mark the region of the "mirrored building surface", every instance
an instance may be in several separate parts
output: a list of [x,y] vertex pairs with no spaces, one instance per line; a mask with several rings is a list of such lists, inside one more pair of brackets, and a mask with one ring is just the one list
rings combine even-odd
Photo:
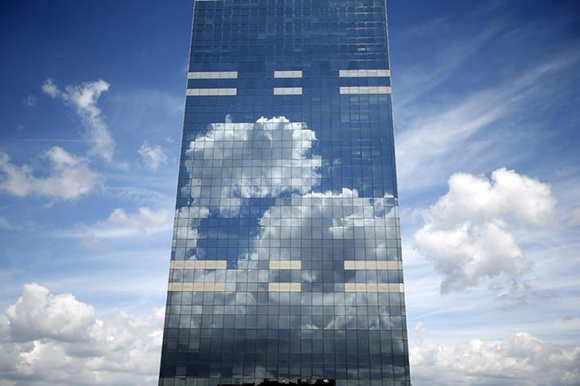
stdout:
[[266,381],[311,384],[325,382],[343,386],[410,385],[394,150],[390,74],[385,0],[196,0],[195,4],[186,97],[186,107],[160,375],[161,386],[262,384]]

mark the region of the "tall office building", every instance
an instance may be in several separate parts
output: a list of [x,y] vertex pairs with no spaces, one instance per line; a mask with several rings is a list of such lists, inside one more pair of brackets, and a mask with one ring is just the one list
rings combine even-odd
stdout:
[[185,118],[160,377],[160,386],[202,386],[252,384],[332,384],[353,386],[410,384],[396,184],[386,10],[385,0],[196,0],[194,11]]

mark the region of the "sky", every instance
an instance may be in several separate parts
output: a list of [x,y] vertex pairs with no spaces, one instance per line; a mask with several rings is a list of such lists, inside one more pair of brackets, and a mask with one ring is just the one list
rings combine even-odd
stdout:
[[[580,3],[573,1],[510,0],[467,2],[463,1],[389,0],[389,21],[396,142],[412,383],[416,385],[580,385],[580,379],[580,66]],[[0,385],[156,385],[176,192],[192,8],[191,1],[107,1],[0,1],[0,83],[0,292]]]

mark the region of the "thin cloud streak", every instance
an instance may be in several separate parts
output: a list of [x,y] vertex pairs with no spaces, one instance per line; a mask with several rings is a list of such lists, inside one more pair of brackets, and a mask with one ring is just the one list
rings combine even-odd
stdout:
[[[417,100],[420,96],[428,93],[435,89],[447,79],[452,76],[465,62],[500,34],[505,26],[499,23],[492,23],[474,37],[459,41],[443,48],[434,59],[435,63],[427,69],[421,64],[395,74],[394,85],[396,89],[395,102],[398,110],[404,111]],[[438,19],[419,26],[413,26],[401,34],[403,39],[407,36],[436,33],[440,29],[444,29],[446,25],[445,19]]]
[[80,226],[76,229],[52,233],[54,236],[68,238],[80,238],[84,239],[88,237],[98,240],[119,239],[133,239],[136,237],[149,237],[153,234],[170,231],[173,224],[173,212],[166,209],[153,210],[147,207],[141,207],[134,213],[129,213],[121,208],[116,208],[105,221],[100,221],[92,226]]
[[482,142],[473,138],[493,124],[516,113],[528,97],[534,96],[542,92],[540,80],[578,62],[579,54],[564,55],[534,68],[510,83],[487,89],[448,103],[443,102],[436,112],[427,114],[411,123],[399,132],[396,144],[400,185],[403,190],[419,190],[444,180],[450,174],[458,169],[458,165],[464,164],[464,157],[468,157],[472,164],[479,153],[487,149],[493,144],[501,142],[491,130],[487,136],[487,140]]

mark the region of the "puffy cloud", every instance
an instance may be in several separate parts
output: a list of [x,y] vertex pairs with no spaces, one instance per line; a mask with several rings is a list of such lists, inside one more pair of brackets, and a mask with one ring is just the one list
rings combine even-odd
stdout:
[[27,284],[19,300],[7,309],[5,316],[0,322],[1,339],[0,348],[0,381],[31,385],[135,385],[155,383],[159,361],[163,317],[162,312],[153,312],[150,317],[141,318],[122,313],[109,320],[96,319],[93,307],[76,299],[72,294],[53,294],[47,289],[37,284]]
[[502,340],[491,341],[473,340],[465,343],[449,344],[422,343],[410,349],[410,360],[413,373],[414,384],[421,385],[536,385],[580,385],[580,345],[557,345],[546,343],[527,333],[521,332]]
[[189,250],[196,247],[200,222],[210,216],[210,209],[216,208],[221,216],[228,217],[238,215],[243,199],[254,198],[273,198],[285,193],[295,193],[306,194],[317,184],[320,177],[318,170],[322,164],[321,158],[311,154],[316,138],[314,131],[307,129],[304,123],[293,123],[283,117],[261,118],[255,123],[232,123],[228,115],[225,123],[218,123],[210,125],[206,133],[200,135],[190,143],[184,165],[189,174],[189,181],[182,188],[182,197],[191,197],[190,205],[181,207],[176,214],[176,227],[175,232],[176,246],[180,246],[179,250],[174,252],[178,256],[183,256]]
[[72,106],[88,130],[85,135],[85,139],[90,147],[89,154],[99,156],[109,163],[113,161],[115,144],[106,124],[103,119],[101,110],[97,105],[98,100],[103,92],[108,91],[110,84],[102,80],[91,82],[86,82],[79,85],[70,85],[65,87],[64,91],[61,91],[51,79],[47,79],[42,87],[43,92],[53,98],[61,99],[68,105]]
[[[292,281],[300,281],[302,285],[309,284],[318,285],[329,282],[328,274],[332,275],[332,280],[337,283],[349,283],[355,280],[372,280],[370,277],[360,277],[353,271],[345,272],[342,262],[346,260],[400,260],[400,251],[398,247],[397,209],[393,197],[382,197],[372,198],[360,197],[356,190],[343,188],[341,192],[314,192],[280,199],[264,213],[259,222],[260,232],[246,258],[252,261],[259,260],[299,260],[331,263],[332,269],[324,269],[320,266],[308,268],[303,267],[298,273],[300,277],[292,277]],[[324,293],[324,305],[338,307],[334,314],[339,316],[320,318],[302,318],[302,329],[337,328],[350,328],[355,322],[353,317],[344,317],[344,306],[350,306],[349,302],[354,300],[354,294],[347,294],[343,303],[331,293]],[[369,327],[375,330],[381,323],[390,324],[390,315],[382,313],[369,318]],[[374,280],[380,282],[395,281],[383,271]],[[286,281],[274,272],[269,277],[269,282]],[[270,302],[283,304],[284,298],[270,298]]]
[[531,266],[531,262],[525,258],[514,237],[504,222],[487,222],[480,225],[464,223],[452,230],[439,230],[430,224],[426,225],[415,233],[415,241],[420,251],[434,260],[436,269],[445,276],[440,290],[444,293],[455,290],[462,290],[470,286],[475,286],[484,277],[492,277],[504,274],[516,280]]
[[[375,277],[357,274],[353,271],[344,272],[343,260],[361,259],[376,260],[396,260],[400,258],[397,210],[393,197],[361,198],[356,190],[343,188],[341,192],[315,192],[279,199],[263,214],[258,223],[260,230],[249,250],[238,262],[237,274],[254,278],[260,283],[287,281],[300,282],[304,285],[319,285],[329,282],[328,273],[338,283],[368,280],[372,282],[397,282],[387,271],[379,272]],[[297,321],[305,329],[316,329],[331,325],[341,329],[356,323],[354,318],[345,316],[343,307],[353,305],[355,294],[347,294],[342,298],[336,297],[330,292],[324,294],[324,305],[339,307],[336,311],[336,317],[315,318],[307,317]],[[178,212],[177,223],[182,223],[178,230],[177,242],[186,242],[194,249],[197,238],[196,221],[209,215],[208,211],[200,212],[195,208],[182,208],[196,213]],[[266,275],[259,269],[261,263],[270,259],[314,261],[321,264],[304,265],[300,271],[293,271],[291,277],[284,278],[280,272],[272,271]],[[238,305],[236,313],[246,313],[246,309],[239,306],[256,305],[255,293],[244,292],[226,298],[226,303]],[[225,275],[216,271],[208,271],[194,278],[206,282],[225,282]],[[368,319],[372,328],[378,328],[380,323],[391,324],[391,317],[384,309],[380,314]],[[271,304],[285,304],[290,298],[267,295]],[[402,323],[401,317],[395,317],[392,323]],[[330,264],[330,269],[323,269],[322,262]],[[176,276],[171,279],[179,282],[182,277]]]
[[[187,245],[187,255],[192,256],[195,254],[191,251],[197,246],[198,234],[198,230],[201,220],[209,217],[210,213],[209,209],[205,207],[198,207],[195,206],[191,207],[184,207],[176,209],[174,234],[175,244],[179,244]],[[173,248],[173,253],[176,253],[176,245]]]
[[443,293],[475,286],[484,278],[491,278],[504,275],[517,282],[522,275],[530,268],[531,262],[525,258],[516,241],[514,230],[550,228],[559,226],[555,213],[556,201],[549,186],[533,179],[502,168],[493,172],[490,181],[486,178],[467,174],[454,174],[449,180],[449,192],[424,212],[424,226],[415,233],[415,245],[421,253],[435,261],[435,267],[444,277],[440,288]]
[[461,173],[455,174],[449,179],[449,192],[439,200],[426,214],[429,221],[438,223],[445,227],[451,227],[458,223],[469,221],[485,221],[499,217],[516,224],[534,227],[544,227],[556,224],[554,209],[556,205],[556,201],[551,192],[550,186],[539,181],[517,173],[512,170],[501,168],[492,172],[491,179]]
[[47,289],[33,283],[25,285],[23,293],[16,303],[8,307],[6,313],[9,323],[10,333],[14,340],[21,342],[26,342],[44,338],[51,338],[63,341],[76,341],[88,338],[89,330],[95,319],[94,310],[91,306],[78,301],[70,294],[53,295]]
[[138,152],[141,156],[145,165],[149,168],[153,170],[157,170],[159,166],[167,162],[167,156],[163,148],[158,145],[152,146],[145,140]]
[[26,165],[18,166],[12,164],[8,155],[0,152],[0,170],[3,175],[0,174],[0,190],[4,191],[15,196],[22,197],[30,195],[35,195],[47,197],[53,199],[70,200],[89,193],[101,185],[101,177],[90,169],[86,160],[75,156],[58,147],[53,147],[42,154],[49,160],[50,166],[49,176],[45,177],[38,177],[34,176],[30,167]]
[[393,198],[360,198],[356,190],[343,188],[341,193],[328,192],[324,193],[313,192],[302,196],[296,195],[289,199],[280,199],[278,203],[267,210],[260,220],[260,232],[256,241],[256,248],[249,256],[253,259],[267,259],[274,257],[284,260],[298,259],[296,257],[312,259],[314,254],[323,254],[322,259],[337,260],[365,259],[372,260],[396,260],[398,252],[397,246],[398,232],[396,227],[397,215]]
[[46,94],[54,98],[60,97],[62,93],[60,91],[55,84],[53,80],[49,78],[45,82],[42,86],[42,91]]
[[235,123],[229,122],[212,124],[207,132],[190,142],[186,157],[185,164],[190,176],[190,183],[183,188],[182,196],[191,195],[197,206],[218,208],[223,216],[237,215],[243,198],[254,198],[277,197],[283,192],[307,193],[317,184],[320,176],[317,170],[322,164],[321,157],[310,154],[316,139],[314,131],[307,129],[304,123],[292,122],[283,117],[276,117],[271,119],[261,118],[255,123]]

